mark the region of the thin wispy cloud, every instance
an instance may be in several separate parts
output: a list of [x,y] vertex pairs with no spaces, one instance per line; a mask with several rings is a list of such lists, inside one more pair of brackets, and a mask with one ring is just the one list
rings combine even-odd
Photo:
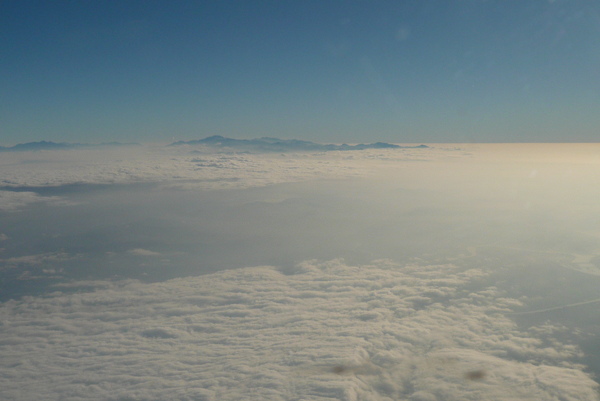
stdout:
[[23,206],[26,205],[38,203],[46,203],[52,206],[70,205],[71,203],[60,197],[56,196],[42,196],[33,191],[19,192],[0,190],[0,211],[16,211]]
[[157,252],[150,250],[140,248],[136,248],[128,251],[130,254],[138,256],[146,256],[153,257],[160,256],[162,255],[158,252]]
[[14,257],[2,260],[5,263],[10,266],[30,265],[39,265],[46,262],[53,261],[59,262],[67,260],[74,257],[63,252],[53,252],[51,253],[39,254],[16,257]]

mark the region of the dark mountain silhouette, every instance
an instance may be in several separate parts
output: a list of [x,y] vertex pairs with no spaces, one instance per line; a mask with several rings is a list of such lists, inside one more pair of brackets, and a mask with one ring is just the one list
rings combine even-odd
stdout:
[[338,145],[334,144],[321,144],[313,142],[295,139],[287,140],[269,137],[265,137],[254,139],[234,139],[216,135],[202,139],[186,141],[177,141],[168,146],[189,145],[202,145],[225,148],[233,148],[242,150],[271,151],[283,152],[288,151],[333,151],[373,149],[396,148],[426,148],[429,147],[425,145],[409,146],[402,146],[381,142],[366,144],[349,145],[347,144]]

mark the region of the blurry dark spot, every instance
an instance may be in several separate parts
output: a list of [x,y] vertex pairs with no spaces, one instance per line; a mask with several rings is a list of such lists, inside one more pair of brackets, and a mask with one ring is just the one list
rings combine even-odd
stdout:
[[174,334],[165,329],[160,328],[156,328],[154,329],[150,329],[144,330],[141,334],[142,336],[147,338],[166,339],[176,338],[177,336]]
[[486,374],[484,370],[473,370],[475,371],[470,371],[466,373],[465,374],[465,378],[469,380],[481,380],[485,378]]
[[347,372],[348,370],[346,367],[341,365],[336,365],[338,366],[334,366],[331,371],[336,374],[342,374]]

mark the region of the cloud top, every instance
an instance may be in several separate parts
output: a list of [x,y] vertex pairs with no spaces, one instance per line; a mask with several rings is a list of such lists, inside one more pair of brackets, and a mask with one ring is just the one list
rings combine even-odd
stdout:
[[[575,361],[581,351],[552,337],[554,327],[524,332],[503,315],[520,303],[504,297],[493,287],[472,292],[468,284],[485,274],[480,269],[464,269],[451,265],[399,265],[383,260],[360,266],[349,266],[339,259],[323,263],[308,260],[285,272],[273,267],[246,268],[152,284],[124,281],[94,285],[95,291],[11,301],[1,305],[0,346],[0,398],[7,400],[28,399],[261,400],[315,399],[324,400],[467,400],[471,399],[536,400],[598,400],[595,383]],[[89,290],[89,283],[83,282],[81,287]]]

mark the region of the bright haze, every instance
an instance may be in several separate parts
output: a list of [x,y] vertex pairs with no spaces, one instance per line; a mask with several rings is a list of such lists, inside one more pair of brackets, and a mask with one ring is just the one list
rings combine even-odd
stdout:
[[470,400],[600,401],[597,382],[600,374],[600,147],[598,143],[599,4],[591,1],[464,1],[392,2],[241,2],[122,1],[118,2],[0,2],[0,29],[2,50],[0,112],[0,400],[224,401],[237,400],[449,401]]
[[365,142],[373,139],[391,142],[590,142],[597,140],[600,54],[600,3],[584,0],[530,1],[426,0],[402,2],[332,1],[191,2],[185,1],[56,2],[40,1],[5,1],[0,4],[0,35],[2,42],[0,121],[0,146],[40,140],[100,142],[105,141],[168,141],[216,134],[242,138],[268,136],[340,142]]

